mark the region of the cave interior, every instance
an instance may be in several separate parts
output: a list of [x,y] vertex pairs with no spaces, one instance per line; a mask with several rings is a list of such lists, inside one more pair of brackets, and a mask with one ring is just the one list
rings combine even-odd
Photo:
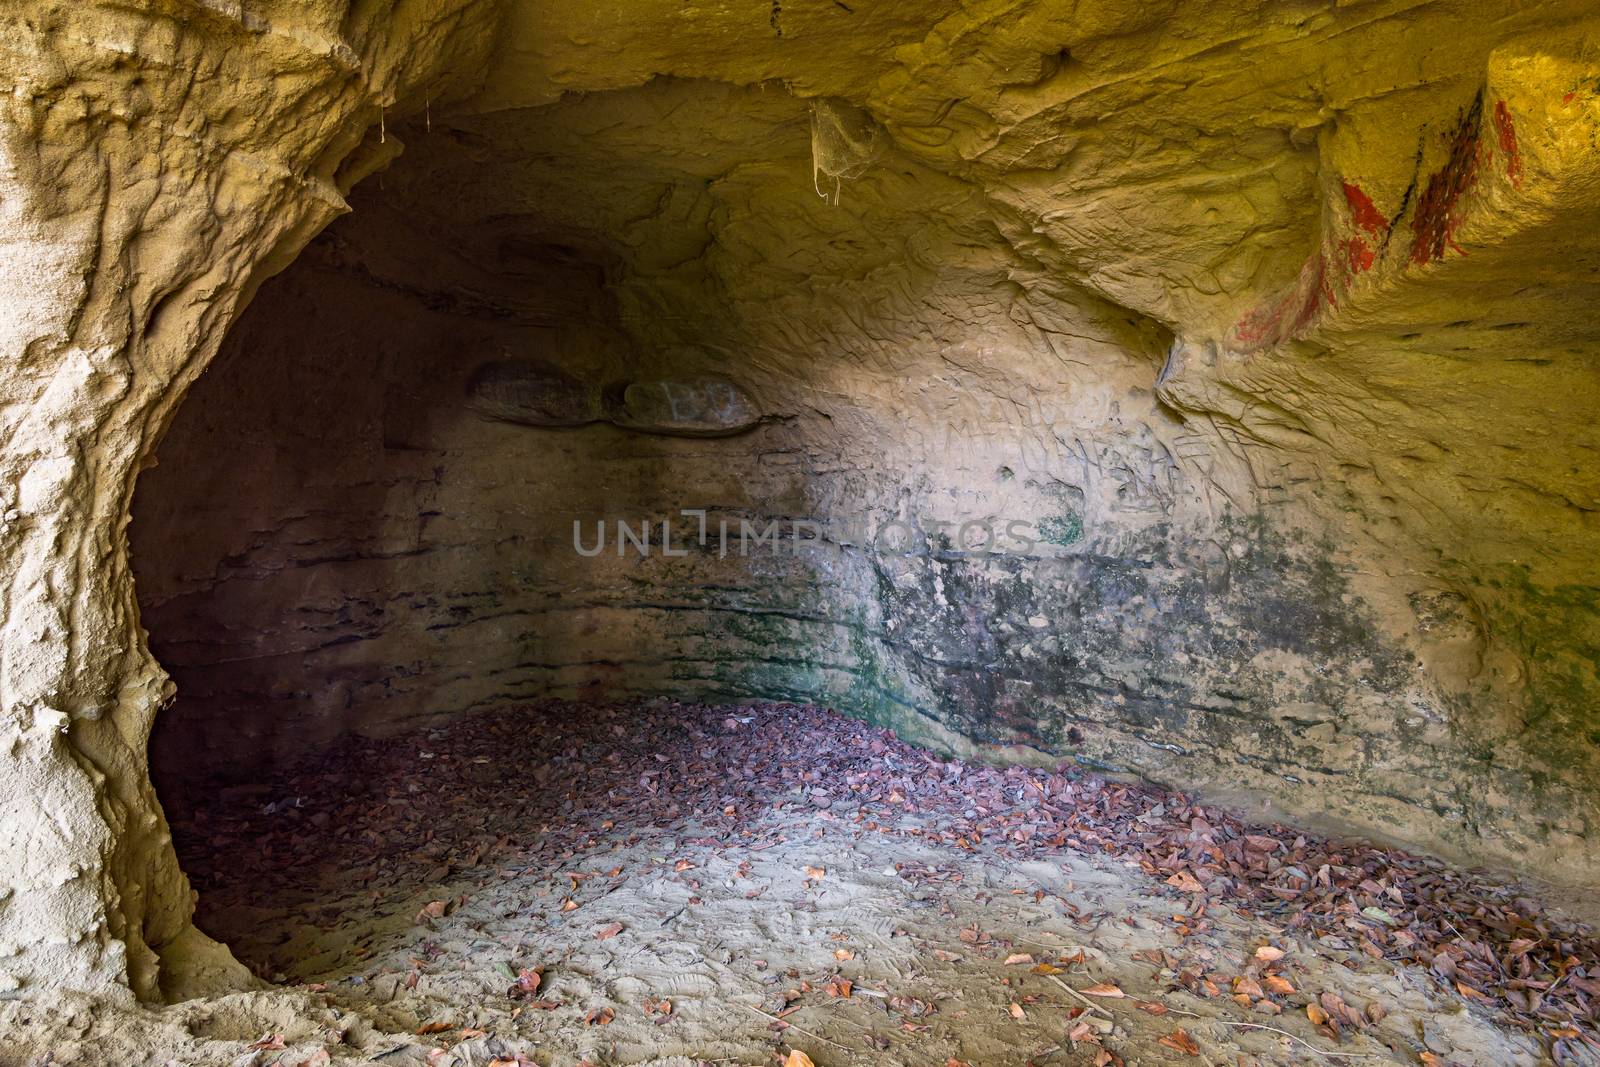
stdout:
[[[67,905],[0,921],[0,1015],[30,1063],[167,1062],[323,1067],[331,1062],[512,1067],[534,1064],[1297,1064],[1333,1056],[1423,1064],[1600,1063],[1600,847],[1600,584],[1595,580],[1600,440],[1600,23],[1578,3],[1531,3],[1462,31],[1472,4],[792,4],[741,12],[659,3],[429,4],[436,18],[356,4],[336,30],[392,95],[319,89],[283,107],[303,131],[288,168],[322,205],[238,245],[240,261],[152,291],[134,322],[135,387],[85,386],[78,450],[113,472],[78,511],[29,482],[54,421],[17,422],[15,501],[58,501],[7,563],[25,621],[38,574],[68,564],[60,529],[111,530],[104,581],[70,572],[99,627],[51,666],[18,654],[7,676],[22,765],[85,775],[104,876]],[[321,82],[275,53],[323,24],[275,3],[198,20],[91,5],[105,26],[163,26],[177,49]],[[153,115],[185,115],[156,59],[93,71]],[[209,251],[271,199],[208,193]],[[36,340],[6,401],[53,411]],[[257,168],[271,136],[223,110],[210,118]],[[84,301],[144,300],[134,254],[130,279]],[[51,941],[52,911],[97,917]],[[179,224],[144,207],[130,233]]]

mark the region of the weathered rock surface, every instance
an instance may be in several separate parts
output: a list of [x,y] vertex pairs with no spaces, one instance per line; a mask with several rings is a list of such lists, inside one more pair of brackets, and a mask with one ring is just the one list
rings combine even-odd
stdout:
[[749,392],[737,383],[715,375],[630,382],[615,389],[615,403],[605,404],[600,387],[536,360],[502,360],[483,364],[474,371],[467,387],[468,405],[481,415],[494,420],[537,427],[575,427],[603,420],[632,431],[675,436],[714,437],[740,433],[757,425],[763,415]]
[[302,244],[346,208],[341,193],[397,148],[373,128],[387,107],[441,90],[491,42],[492,13],[472,4],[376,5],[349,19],[340,6],[283,3],[156,6],[27,3],[0,11],[0,65],[10,89],[0,106],[0,411],[1,572],[5,588],[0,693],[0,986],[11,992],[58,985],[121,997],[155,997],[192,954],[188,894],[147,776],[145,742],[153,717],[172,690],[141,639],[124,534],[134,481],[188,386],[209,361],[233,316],[262,280],[291,261]]
[[473,374],[468,386],[469,406],[487,418],[532,426],[566,427],[583,425],[599,420],[601,413],[599,391],[553,366],[530,360],[502,360],[481,365]]
[[[1595,233],[1600,204],[1600,28],[1584,3],[1530,3],[1491,21],[1473,3],[944,3],[684,6],[674,0],[526,3],[69,5],[27,0],[0,15],[0,63],[14,89],[0,105],[0,571],[5,577],[0,685],[0,984],[153,998],[214,977],[146,770],[146,737],[173,691],[141,638],[141,618],[178,694],[160,718],[159,755],[236,773],[351,729],[374,732],[539,693],[653,693],[826,699],[947,749],[1057,753],[1579,885],[1600,873],[1600,590],[1593,572],[1600,505]],[[907,556],[834,532],[746,555],[721,549],[721,523],[918,521],[933,537]],[[654,552],[575,553],[573,520],[652,521]],[[546,388],[472,385],[485,353],[540,353]],[[814,151],[820,101],[871,147],[819,171]],[[1005,552],[968,552],[963,522],[1026,528]],[[137,471],[141,481],[130,567],[126,529]],[[582,383],[637,383],[604,400]]]

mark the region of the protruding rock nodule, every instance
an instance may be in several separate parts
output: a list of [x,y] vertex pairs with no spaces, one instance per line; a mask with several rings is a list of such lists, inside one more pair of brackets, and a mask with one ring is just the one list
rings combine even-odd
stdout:
[[641,432],[685,436],[724,436],[748,430],[760,422],[761,412],[750,394],[735,382],[717,376],[698,376],[676,379],[647,380],[628,384],[623,393],[621,411],[612,416],[616,425]]

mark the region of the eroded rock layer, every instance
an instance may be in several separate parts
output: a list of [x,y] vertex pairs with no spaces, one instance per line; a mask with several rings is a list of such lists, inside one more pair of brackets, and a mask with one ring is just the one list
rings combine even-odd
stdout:
[[[557,1],[343,10],[179,5],[161,12],[29,4],[4,61],[26,75],[8,108],[5,208],[13,218],[7,377],[6,706],[23,824],[51,789],[79,822],[27,862],[0,919],[15,981],[157,988],[157,954],[186,935],[188,904],[144,771],[144,736],[167,690],[138,637],[122,524],[142,462],[132,555],[144,625],[179,694],[160,726],[165,759],[235,776],[351,730],[375,734],[541,694],[791,697],[829,702],[937,746],[1006,758],[1079,760],[1575,884],[1600,873],[1596,546],[1596,213],[1600,200],[1600,28],[1577,2],[1530,3],[1491,23],[1473,5],[1196,3],[596,4]],[[228,328],[243,297],[348,205],[338,220]],[[777,523],[780,542],[724,552],[719,530]],[[895,520],[936,535],[902,553]],[[206,72],[180,92],[172,69]]]

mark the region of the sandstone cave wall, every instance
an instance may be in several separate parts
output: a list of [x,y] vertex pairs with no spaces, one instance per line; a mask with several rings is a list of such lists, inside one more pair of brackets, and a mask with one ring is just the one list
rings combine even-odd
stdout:
[[0,13],[0,65],[10,89],[0,107],[0,558],[0,950],[0,994],[27,998],[66,990],[117,1000],[176,998],[242,982],[244,970],[190,925],[192,902],[148,774],[146,740],[169,683],[141,639],[125,534],[135,478],[187,388],[209,361],[233,317],[261,281],[289,262],[308,239],[345,208],[341,193],[388,153],[375,128],[384,107],[451,98],[452,71],[482,64],[492,13],[469,4],[314,6],[268,0],[245,11],[237,5],[8,4]]
[[[724,507],[1026,510],[1075,529],[1061,503],[1084,498],[1070,581],[1024,560],[1024,583],[994,562],[875,562],[858,555],[749,576],[689,564],[623,566],[588,580],[617,623],[540,650],[540,659],[507,651],[530,626],[481,643],[525,690],[662,685],[644,669],[610,669],[645,646],[670,652],[650,668],[683,691],[827,694],[944,745],[1056,741],[1086,758],[1260,801],[1580,884],[1593,881],[1600,761],[1596,556],[1595,178],[1600,108],[1594,11],[1578,0],[1533,0],[1490,20],[1471,3],[948,3],[686,7],[674,0],[520,4],[24,3],[1,13],[0,61],[14,90],[0,109],[0,387],[1,728],[0,993],[63,987],[114,996],[169,997],[240,978],[188,923],[190,904],[146,770],[146,737],[171,688],[144,644],[125,538],[135,480],[184,402],[250,294],[345,208],[349,188],[405,152],[384,178],[403,211],[395,232],[432,227],[394,277],[424,306],[438,288],[430,251],[504,231],[605,270],[615,321],[560,330],[563,352],[621,331],[629,353],[608,377],[717,369],[751,383],[773,420],[740,441],[649,443],[603,428],[571,431],[640,457],[613,501],[581,465],[592,498],[621,510],[658,497],[657,470],[749,473]],[[509,571],[486,551],[420,551],[425,474],[386,451],[326,475],[368,506],[294,521],[339,552],[322,563],[291,546],[284,512],[229,511],[262,525],[232,546],[262,578],[262,607],[302,604],[311,578],[351,593],[396,586],[354,574],[415,559],[421,588],[467,590],[441,564]],[[430,645],[392,622],[304,657],[297,624],[252,641],[237,622],[178,636],[173,656],[200,670],[237,641],[242,671],[286,670],[275,711],[382,683],[325,681],[323,665],[372,680],[393,652],[459,666],[467,646]],[[424,401],[346,401],[419,451],[546,454],[550,432],[478,440],[443,386]],[[220,558],[230,533],[202,539],[148,606],[196,622],[207,583],[243,601]],[[856,117],[866,150],[834,188],[813,170],[807,111],[828,102]],[[505,292],[474,282],[472,336],[503,352]],[[1172,500],[1154,509],[1110,503],[1141,480]],[[277,501],[319,484],[284,467],[265,486]],[[358,723],[313,710],[298,721],[320,737]],[[1205,621],[1177,648],[1154,614]],[[768,611],[778,593],[815,589],[821,604]],[[432,524],[441,545],[478,545],[478,532]],[[339,631],[343,597],[326,596],[323,637]],[[708,585],[716,607],[667,598]],[[439,347],[458,353],[461,314]]]
[[[1017,266],[963,246],[962,230],[911,222],[928,251],[886,272],[874,248],[837,244],[814,265],[839,278],[872,267],[856,284],[732,305],[701,277],[646,280],[603,229],[523,214],[443,231],[420,210],[460,149],[409,129],[419,166],[398,165],[250,307],[143,480],[133,526],[144,623],[180,694],[157,740],[188,773],[245,777],[349,731],[380,734],[537,697],[818,700],[870,718],[938,748],[1004,759],[1077,758],[1088,765],[1180,784],[1251,807],[1467,853],[1487,845],[1506,860],[1540,840],[1547,856],[1572,856],[1574,794],[1532,785],[1526,769],[1509,764],[1466,775],[1468,742],[1451,724],[1453,694],[1425,669],[1418,634],[1464,626],[1448,595],[1419,609],[1407,590],[1370,578],[1305,506],[1306,468],[1285,463],[1226,424],[1167,406],[1158,393],[1185,357],[1167,332],[1071,286],[994,301]],[[757,424],[729,437],[680,437],[597,422],[566,427],[518,424],[472,399],[483,366],[508,362],[556,369],[584,385],[596,418],[626,382],[725,376],[750,394]],[[1004,523],[1021,519],[1035,544],[1024,552],[972,553],[946,543],[907,555],[831,538],[726,558],[695,542],[685,508],[706,508],[709,524],[805,519],[874,531],[891,520]],[[662,226],[703,218],[735,249],[745,226],[821,226],[856,232],[860,219],[824,203],[797,209],[807,177],[802,167],[763,169],[738,189],[710,190],[680,174],[680,197],[739,202],[735,213],[673,208]],[[656,525],[649,557],[615,552],[616,520]],[[593,560],[573,551],[572,522],[608,524],[607,551]],[[672,519],[684,556],[666,557],[658,547],[661,520]],[[536,421],[550,421],[562,391],[544,379]],[[892,190],[851,189],[857,199],[906,200]]]

